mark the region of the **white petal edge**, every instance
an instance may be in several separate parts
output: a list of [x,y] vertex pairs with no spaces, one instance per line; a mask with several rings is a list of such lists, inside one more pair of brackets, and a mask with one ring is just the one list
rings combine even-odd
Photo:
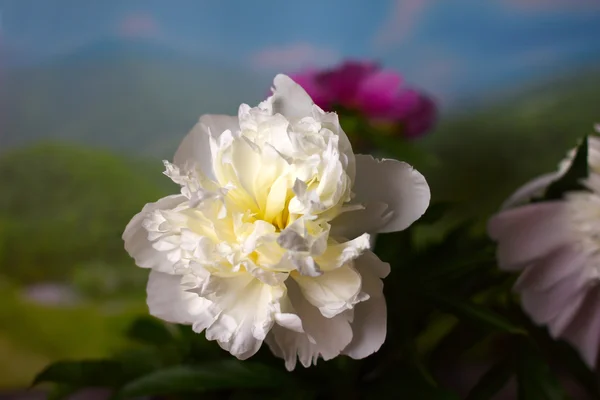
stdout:
[[385,278],[390,272],[390,264],[381,261],[373,252],[367,252],[362,256],[356,260],[355,265],[362,277],[363,289],[370,297],[367,301],[357,304],[354,310],[354,318],[351,324],[353,333],[353,337],[351,342],[342,352],[354,359],[362,359],[378,351],[384,342],[387,334],[387,309],[385,297],[383,295],[383,283],[381,279]]
[[400,231],[407,228],[424,214],[429,205],[431,195],[429,187],[423,175],[406,163],[389,159],[378,160],[369,155],[356,155],[356,177],[353,189],[356,195],[354,202],[369,204],[375,202],[387,204],[392,215],[383,226],[378,227],[377,232],[382,233]]
[[149,277],[147,288],[147,303],[150,314],[167,322],[190,325],[196,322],[211,303],[196,294],[185,291],[182,281],[185,277],[167,274],[155,271],[151,271]]

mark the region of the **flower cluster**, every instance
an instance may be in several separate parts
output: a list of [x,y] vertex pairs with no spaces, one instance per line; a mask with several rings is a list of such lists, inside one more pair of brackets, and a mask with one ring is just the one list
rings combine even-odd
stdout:
[[587,139],[588,157],[588,176],[580,182],[582,189],[569,191],[557,200],[528,202],[544,194],[549,185],[564,177],[574,162],[575,150],[571,151],[566,159],[561,163],[557,172],[544,175],[526,184],[505,202],[504,209],[490,220],[488,228],[490,236],[498,242],[498,261],[500,268],[509,271],[522,271],[514,289],[520,294],[523,308],[536,323],[547,326],[553,337],[566,339],[578,350],[586,362],[592,367],[597,364],[600,347],[600,138],[591,136]]
[[274,353],[284,359],[287,369],[294,369],[298,358],[303,366],[309,366],[320,357],[328,360],[342,353],[360,359],[378,350],[386,336],[386,304],[382,292],[382,280],[389,272],[389,266],[369,250],[373,233],[403,230],[424,213],[430,201],[429,188],[423,176],[407,164],[393,160],[377,160],[370,156],[355,155],[335,113],[323,112],[299,85],[285,75],[278,75],[274,81],[273,95],[256,107],[240,105],[238,116],[205,115],[181,143],[172,163],[165,161],[165,174],[181,187],[181,192],[147,205],[129,223],[123,235],[126,249],[140,267],[151,269],[147,290],[147,302],[152,315],[174,323],[187,324],[241,360],[253,356],[265,341]]
[[400,75],[393,71],[382,69],[374,62],[364,62],[348,61],[333,69],[320,71],[309,70],[293,76],[294,80],[303,87],[320,107],[326,110],[336,110],[340,108],[359,112],[373,123],[382,126],[390,125],[398,126],[403,137],[414,138],[421,136],[431,128],[436,118],[436,108],[434,102],[428,97],[410,88],[403,86],[403,80]]

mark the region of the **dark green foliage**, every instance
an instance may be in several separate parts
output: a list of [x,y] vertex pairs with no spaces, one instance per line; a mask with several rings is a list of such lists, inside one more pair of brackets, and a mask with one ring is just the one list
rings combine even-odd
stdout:
[[552,200],[562,198],[564,194],[571,191],[584,190],[588,190],[583,186],[582,181],[589,176],[588,151],[588,136],[586,135],[582,140],[580,145],[578,147],[571,166],[561,178],[549,185],[543,197],[546,200]]

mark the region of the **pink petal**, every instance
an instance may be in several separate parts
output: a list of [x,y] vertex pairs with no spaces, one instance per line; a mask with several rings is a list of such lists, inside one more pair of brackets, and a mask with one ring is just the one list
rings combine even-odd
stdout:
[[581,306],[579,312],[564,333],[564,338],[575,347],[586,362],[591,368],[595,367],[597,360],[600,341],[600,286],[597,285],[592,288],[590,288],[584,302]]
[[528,290],[534,290],[538,291],[550,289],[554,285],[571,275],[576,273],[580,273],[587,258],[584,254],[571,246],[562,246],[553,251],[526,268],[519,278],[515,285],[515,289],[519,291]]
[[327,91],[333,95],[337,103],[350,107],[354,105],[358,89],[362,81],[372,74],[376,72],[378,68],[377,64],[370,62],[349,61],[335,69],[324,73],[319,77],[319,81]]
[[563,202],[557,201],[553,202],[537,203],[504,211],[492,217],[488,223],[488,235],[499,243],[497,252],[499,267],[505,270],[519,270],[529,263],[543,256],[560,246],[569,242],[571,233],[569,227]]
[[359,84],[356,95],[354,100],[357,107],[368,116],[373,117],[379,117],[389,114],[391,109],[396,105],[395,103],[399,100],[398,95],[402,79],[397,73],[390,71],[378,71],[363,79]]
[[521,300],[523,308],[537,324],[545,324],[561,314],[563,310],[576,295],[583,289],[585,284],[589,281],[588,277],[582,272],[574,274],[562,280],[546,290],[542,291],[524,289],[520,291],[521,295]]

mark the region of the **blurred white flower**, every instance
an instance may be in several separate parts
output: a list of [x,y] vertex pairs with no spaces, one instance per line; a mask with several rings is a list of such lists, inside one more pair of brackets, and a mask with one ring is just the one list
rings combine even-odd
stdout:
[[[488,229],[489,235],[498,242],[497,258],[500,268],[509,271],[522,271],[514,290],[520,294],[522,306],[526,313],[538,324],[547,326],[551,335],[556,338],[563,338],[575,347],[589,366],[596,367],[600,342],[600,138],[589,137],[588,161],[590,168],[589,177],[582,183],[589,191],[582,190],[568,193],[560,200],[537,202],[503,210],[489,220]],[[550,183],[562,176],[571,164],[575,151],[571,151],[567,159],[562,162],[557,173],[549,174],[526,185],[512,197],[514,204],[519,204],[544,191]]]
[[379,349],[386,336],[386,308],[381,279],[389,273],[389,266],[369,251],[369,233],[404,230],[425,212],[430,199],[429,189],[424,177],[407,164],[393,160],[376,160],[369,156],[355,156],[335,113],[326,113],[315,105],[303,89],[285,75],[275,77],[273,95],[256,107],[240,106],[238,116],[205,115],[182,142],[172,163],[166,162],[166,175],[181,186],[181,194],[169,196],[147,206],[129,222],[123,235],[126,249],[140,267],[151,269],[147,290],[150,313],[167,321],[191,325],[195,332],[207,331],[205,336],[241,360],[254,355],[265,340],[274,353],[284,359],[289,370],[295,367],[297,357],[305,367],[316,361],[319,356],[327,360],[343,353],[355,358],[363,358]]

